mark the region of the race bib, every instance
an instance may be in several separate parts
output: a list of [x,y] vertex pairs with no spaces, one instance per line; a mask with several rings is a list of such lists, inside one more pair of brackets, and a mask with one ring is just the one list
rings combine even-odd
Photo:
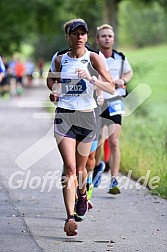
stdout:
[[121,99],[115,99],[117,100],[109,101],[108,103],[109,115],[111,116],[119,114],[124,114],[124,104]]
[[62,86],[62,95],[75,96],[82,95],[80,94],[85,94],[86,92],[86,82],[82,79],[80,79],[76,80],[78,79],[71,80],[73,79],[63,79],[61,80]]

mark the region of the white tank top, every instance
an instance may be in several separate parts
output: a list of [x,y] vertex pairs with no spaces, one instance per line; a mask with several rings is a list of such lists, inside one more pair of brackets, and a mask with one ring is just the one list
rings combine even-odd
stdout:
[[[113,79],[116,80],[120,79],[121,77],[120,75],[124,73],[126,73],[130,71],[131,69],[131,67],[126,57],[125,58],[123,66],[122,72],[121,74],[122,63],[122,58],[118,53],[114,52],[114,58],[112,57],[106,58],[106,61],[108,65],[109,71],[111,74]],[[125,92],[126,90],[122,88],[118,88],[114,94],[112,95],[108,93],[104,92],[104,99],[109,99],[118,96],[122,96],[126,94]]]
[[79,68],[82,69],[88,72],[88,66],[89,62],[91,65],[90,58],[90,52],[86,49],[86,53],[80,58],[75,59],[68,56],[67,52],[62,56],[61,63],[61,74],[62,90],[61,95],[58,102],[58,107],[59,107],[71,110],[84,110],[93,109],[97,106],[95,101],[93,97],[94,89],[94,85],[91,84],[88,80],[84,79],[79,79],[75,69]]

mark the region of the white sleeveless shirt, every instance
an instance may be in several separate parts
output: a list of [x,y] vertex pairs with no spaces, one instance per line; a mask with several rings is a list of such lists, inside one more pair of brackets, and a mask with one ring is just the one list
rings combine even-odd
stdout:
[[[118,53],[114,52],[114,54],[113,52],[114,58],[112,57],[106,58],[106,61],[108,65],[109,71],[111,74],[113,79],[116,80],[121,78],[121,74],[125,73],[129,72],[131,69],[131,67],[126,57],[125,58],[123,66],[122,73],[121,73],[122,63],[122,58]],[[125,95],[125,89],[121,88],[118,88],[113,95],[112,95],[108,93],[104,92],[104,99],[109,99],[114,97],[119,96]]]
[[93,109],[97,106],[95,101],[93,97],[94,89],[94,85],[91,84],[88,80],[84,79],[80,79],[78,78],[78,74],[76,73],[76,69],[80,68],[88,72],[88,64],[91,64],[90,57],[90,53],[86,48],[86,53],[80,58],[70,58],[66,52],[62,57],[61,62],[61,80],[62,84],[61,85],[62,89],[57,106],[65,109],[74,110],[84,110]]

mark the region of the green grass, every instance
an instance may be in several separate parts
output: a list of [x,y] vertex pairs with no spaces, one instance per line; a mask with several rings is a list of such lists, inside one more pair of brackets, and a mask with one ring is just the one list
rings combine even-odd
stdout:
[[151,96],[129,116],[123,118],[123,128],[121,134],[121,171],[127,174],[129,170],[133,170],[132,174],[133,178],[137,179],[142,176],[146,176],[148,170],[150,171],[149,180],[157,175],[160,179],[160,183],[155,183],[158,187],[151,192],[161,195],[161,196],[167,198],[167,111],[167,68],[166,70],[167,62],[166,56],[167,54],[167,45],[160,45],[162,46],[150,47],[136,50],[127,50],[126,54],[134,70],[134,75],[133,79],[129,85],[128,89],[132,90],[140,84],[143,83],[147,84],[152,90]]

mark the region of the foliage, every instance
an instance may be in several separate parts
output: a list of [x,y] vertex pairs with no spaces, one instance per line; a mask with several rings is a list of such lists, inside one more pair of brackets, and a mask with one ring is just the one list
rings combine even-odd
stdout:
[[0,10],[1,24],[0,49],[1,53],[9,53],[15,51],[20,43],[27,35],[28,30],[31,30],[32,25],[33,27],[33,23],[32,21],[29,17],[29,12],[28,14],[27,10],[29,7],[30,1],[26,2],[25,2],[21,0],[13,1],[8,0],[4,1],[0,0]]
[[[7,1],[0,0],[1,31],[0,42],[0,50],[1,54],[8,55],[20,49],[20,47],[23,43],[30,44],[34,47],[35,57],[37,58],[41,56],[45,57],[46,60],[50,58],[54,52],[67,46],[63,29],[63,23],[70,19],[78,17],[85,19],[89,27],[89,42],[92,47],[95,47],[95,40],[96,26],[101,25],[104,21],[107,15],[104,7],[109,6],[110,0],[77,0],[79,1],[71,0],[48,0],[31,0],[27,1],[21,0],[5,0]],[[129,44],[143,46],[143,43],[147,44],[160,42],[166,40],[166,28],[165,7],[164,10],[159,6],[167,7],[167,0],[151,1],[140,0],[118,1],[114,0],[114,5],[112,5],[115,10],[119,7],[120,35],[120,40]],[[151,6],[152,14],[147,6]],[[117,14],[115,14],[113,18],[117,19]],[[141,21],[141,17],[144,22],[144,26]],[[110,11],[107,13],[118,13],[114,12]],[[142,2],[147,2],[144,6]]]
[[83,19],[88,23],[89,29],[89,42],[91,46],[95,48],[96,47],[95,42],[96,27],[100,24],[102,23],[103,17],[103,11],[104,5],[103,1],[99,0],[77,0],[79,1],[72,0],[68,0],[65,2],[69,3],[65,6],[67,7],[67,12],[70,12],[71,8],[73,11],[73,18],[78,18],[78,17]]
[[0,0],[0,7],[1,25],[0,48],[1,54],[7,55],[16,51],[20,49],[20,45],[24,42],[28,42],[33,44],[33,42],[38,40],[38,36],[45,34],[46,35],[53,34],[53,29],[56,30],[55,27],[61,23],[61,17],[58,18],[55,14],[62,5],[62,0],[51,0],[47,1],[43,0],[31,0],[27,1],[21,0],[14,0],[12,1],[8,0],[4,1]]
[[[167,61],[165,56],[167,52],[167,45],[162,46],[151,47],[135,50],[127,51],[126,54],[132,65],[142,66],[144,69],[146,65],[146,71],[138,72],[136,77],[136,73],[134,70],[134,76],[130,84],[133,88],[141,83],[145,83],[151,87],[152,93],[148,100],[141,106],[145,109],[146,108],[147,113],[138,113],[139,107],[129,117],[125,117],[123,121],[123,129],[121,135],[121,168],[122,172],[128,173],[129,170],[133,170],[132,176],[137,179],[141,176],[145,176],[148,170],[151,170],[149,179],[157,175],[160,179],[160,182],[155,190],[151,190],[155,193],[167,198],[167,133],[166,102],[167,98],[166,87],[166,81],[167,77],[166,66]],[[144,62],[144,64],[140,63]]]
[[120,44],[133,45],[133,46],[142,47],[148,45],[154,45],[166,41],[167,37],[167,19],[165,10],[156,2],[152,4],[150,9],[150,5],[143,6],[143,3],[138,3],[138,8],[136,8],[136,2],[126,1],[120,5],[119,20],[120,20],[119,27],[119,32]]

